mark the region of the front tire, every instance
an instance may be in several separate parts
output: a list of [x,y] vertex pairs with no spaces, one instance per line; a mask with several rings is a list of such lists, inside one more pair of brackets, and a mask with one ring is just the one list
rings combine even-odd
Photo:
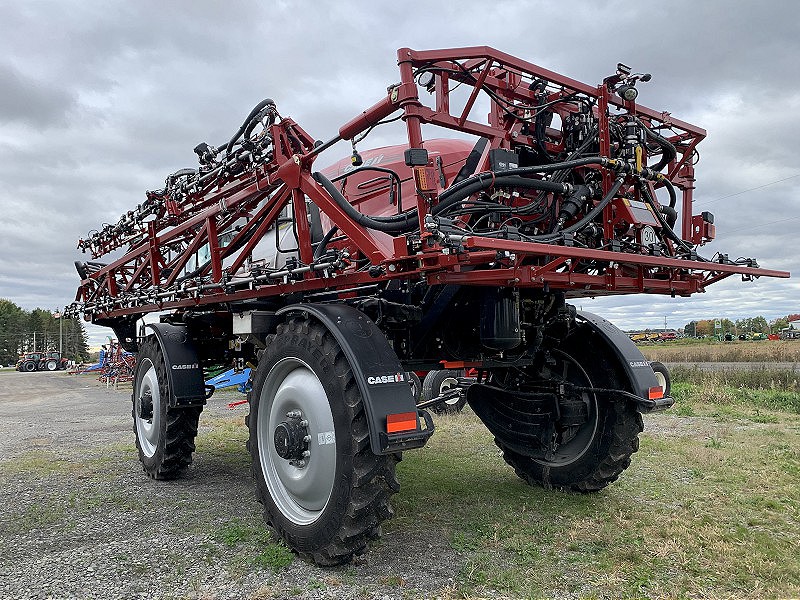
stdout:
[[45,367],[47,371],[56,371],[58,368],[58,362],[54,360],[49,360],[45,363]]
[[21,370],[25,372],[33,372],[37,370],[37,367],[35,362],[31,361],[26,361],[22,366]]
[[199,417],[203,407],[169,407],[170,392],[165,363],[161,348],[155,336],[148,336],[140,345],[134,377],[132,400],[133,429],[140,461],[146,474],[153,479],[164,480],[177,478],[192,463],[192,454],[195,449],[194,439],[197,434]]
[[366,549],[368,541],[380,537],[380,523],[394,515],[388,500],[399,489],[394,470],[400,455],[376,455],[372,453],[364,402],[347,360],[332,334],[319,323],[303,319],[294,319],[278,326],[277,333],[268,337],[266,350],[261,354],[248,398],[250,403],[248,448],[250,452],[257,497],[263,506],[265,520],[290,547],[303,557],[325,567],[345,563]]
[[[439,370],[428,372],[423,382],[422,393],[423,402],[440,396],[453,388],[459,387],[458,378],[462,374],[458,371],[454,370]],[[466,395],[462,392],[461,394],[452,398],[440,402],[431,406],[431,409],[438,414],[454,414],[460,412],[466,404]]]

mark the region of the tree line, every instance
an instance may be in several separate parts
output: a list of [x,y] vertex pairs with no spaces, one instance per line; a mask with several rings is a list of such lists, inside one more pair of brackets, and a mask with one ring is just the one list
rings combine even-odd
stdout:
[[694,337],[712,336],[721,333],[751,334],[756,333],[768,334],[773,333],[778,333],[789,326],[789,322],[800,320],[800,314],[792,314],[769,321],[762,316],[751,317],[732,321],[728,319],[720,319],[720,329],[715,329],[716,319],[693,320],[684,326],[684,335]]
[[73,319],[65,319],[61,322],[50,311],[37,308],[31,311],[26,311],[10,300],[0,298],[0,364],[5,365],[14,364],[21,353],[37,351],[58,351],[60,342],[65,358],[81,362],[90,360],[87,337],[82,321]]

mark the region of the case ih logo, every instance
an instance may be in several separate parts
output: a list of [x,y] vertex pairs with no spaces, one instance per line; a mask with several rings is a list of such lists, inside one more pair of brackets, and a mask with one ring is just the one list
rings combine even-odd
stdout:
[[195,369],[199,368],[199,364],[198,363],[195,363],[191,364],[180,364],[172,365],[171,369],[176,370],[184,370]]
[[387,384],[392,383],[401,382],[405,381],[404,373],[395,373],[397,374],[378,376],[373,376],[367,377],[367,383],[371,385]]

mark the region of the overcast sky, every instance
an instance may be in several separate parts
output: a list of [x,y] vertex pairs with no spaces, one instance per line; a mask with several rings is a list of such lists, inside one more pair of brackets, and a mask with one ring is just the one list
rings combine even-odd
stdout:
[[[383,96],[387,85],[397,81],[396,49],[405,45],[417,50],[486,44],[590,84],[598,84],[621,61],[654,77],[641,87],[639,102],[706,128],[710,137],[699,146],[701,161],[697,168],[696,209],[715,212],[718,238],[702,252],[755,256],[762,266],[800,273],[796,232],[800,231],[800,163],[797,159],[800,116],[800,4],[793,2],[604,2],[464,1],[448,3],[418,2],[302,2],[34,1],[0,0],[0,294],[27,309],[62,307],[73,299],[78,280],[72,261],[89,258],[75,250],[77,240],[102,223],[112,221],[144,199],[144,190],[160,188],[167,173],[196,163],[191,149],[201,140],[214,144],[229,138],[253,105],[265,97],[274,98],[282,115],[290,115],[318,139],[332,138],[341,124]],[[800,311],[800,279],[741,282],[731,278],[690,299],[637,296],[579,302],[624,328],[655,327],[680,327],[692,318],[764,316],[769,319]],[[396,142],[389,129],[368,139],[375,146]],[[93,344],[111,330],[91,328]],[[331,162],[349,151],[344,147],[324,162]]]

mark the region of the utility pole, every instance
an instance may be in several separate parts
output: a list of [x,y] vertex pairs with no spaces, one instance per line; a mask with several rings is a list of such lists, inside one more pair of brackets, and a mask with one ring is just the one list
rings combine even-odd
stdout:
[[63,359],[63,319],[60,311],[56,311],[53,315],[55,318],[59,320],[59,354]]

